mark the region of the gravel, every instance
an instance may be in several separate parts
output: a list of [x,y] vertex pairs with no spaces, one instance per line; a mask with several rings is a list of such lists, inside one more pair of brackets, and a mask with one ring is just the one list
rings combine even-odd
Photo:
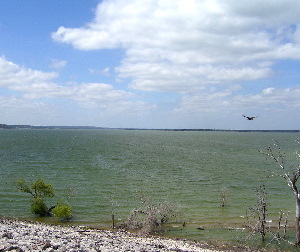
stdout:
[[155,251],[170,251],[185,252],[202,251],[211,252],[216,250],[210,249],[204,244],[200,244],[182,240],[174,240],[165,238],[150,236],[142,236],[122,231],[114,231],[93,229],[82,227],[50,225],[41,223],[12,219],[0,218],[0,251],[46,251],[50,252],[55,251],[72,251],[76,252],[91,251],[138,251],[142,252]]

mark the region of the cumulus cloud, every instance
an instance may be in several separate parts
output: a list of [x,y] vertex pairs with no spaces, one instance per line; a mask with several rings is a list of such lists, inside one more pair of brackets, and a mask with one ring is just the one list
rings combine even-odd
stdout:
[[162,91],[185,92],[189,92],[202,89],[203,87],[211,84],[230,83],[239,81],[260,79],[269,77],[273,75],[273,70],[269,67],[255,67],[249,66],[245,67],[231,66],[231,67],[219,65],[198,65],[182,67],[182,65],[163,63],[154,63],[145,62],[141,63],[129,63],[118,68],[121,77],[135,77],[130,86],[135,89],[147,91]]
[[30,91],[31,87],[40,88],[46,87],[54,79],[58,76],[56,72],[45,72],[34,70],[28,68],[22,67],[12,62],[8,61],[3,57],[0,57],[0,86],[8,87],[15,90],[25,90]]
[[299,108],[300,106],[300,99],[299,101],[300,93],[300,86],[295,86],[297,87],[287,88],[272,88],[274,87],[264,89],[261,93],[253,95],[239,95],[235,97],[234,102],[235,103],[242,106],[250,103],[252,106],[257,107],[262,107],[267,108],[268,106],[275,105],[279,108]]
[[188,94],[181,97],[178,107],[174,111],[184,113],[195,111],[201,113],[214,112],[223,114],[224,113],[231,113],[235,111],[241,111],[250,109],[253,111],[270,110],[277,111],[275,110],[300,109],[300,85],[292,88],[275,88],[271,87],[263,90],[257,94],[237,94],[231,91],[215,92],[208,92],[200,94]]
[[29,110],[37,108],[41,108],[43,105],[43,103],[41,102],[24,99],[25,98],[14,96],[0,96],[0,108],[4,109],[7,113],[7,111],[18,110],[22,109],[23,111],[25,110]]
[[[202,86],[212,83],[230,83],[243,80],[254,80],[272,76],[272,62],[279,59],[300,59],[300,36],[299,27],[300,4],[298,0],[262,1],[255,0],[251,1],[195,0],[175,0],[171,1],[151,0],[144,1],[134,0],[104,0],[97,5],[94,19],[83,27],[75,28],[60,27],[51,35],[55,41],[72,45],[75,49],[86,50],[121,48],[125,50],[125,57],[117,69],[121,77],[128,77],[132,79],[131,87],[139,90],[158,91],[171,91],[180,92],[184,89],[193,92]],[[264,62],[269,62],[268,66],[261,67]]]
[[112,85],[104,83],[77,83],[62,85],[57,84],[54,79],[58,77],[57,73],[50,73],[34,70],[20,66],[12,62],[8,61],[3,57],[0,57],[0,87],[19,92],[19,96],[10,96],[2,97],[0,104],[0,107],[14,107],[18,106],[24,108],[30,106],[36,107],[45,103],[43,99],[59,98],[68,99],[77,102],[81,107],[105,109],[113,113],[128,110],[132,111],[152,109],[152,105],[145,102],[141,102],[133,93],[121,90],[115,89]]

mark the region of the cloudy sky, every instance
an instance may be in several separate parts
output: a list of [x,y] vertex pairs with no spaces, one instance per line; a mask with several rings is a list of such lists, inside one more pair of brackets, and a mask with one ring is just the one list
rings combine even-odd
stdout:
[[[106,127],[167,128],[260,129],[300,129],[300,0],[254,0],[250,1],[220,0],[55,0],[48,1],[31,0],[0,0],[0,123],[42,125],[90,125]],[[243,115],[258,116],[253,122],[243,119]]]

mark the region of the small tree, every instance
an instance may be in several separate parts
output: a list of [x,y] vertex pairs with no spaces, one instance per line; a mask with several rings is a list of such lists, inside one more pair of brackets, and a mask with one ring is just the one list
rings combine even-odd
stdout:
[[45,197],[54,197],[54,191],[53,187],[50,183],[46,183],[41,179],[36,180],[35,182],[30,185],[23,179],[21,179],[16,182],[17,188],[19,191],[24,192],[29,194],[33,196],[31,207],[31,211],[35,214],[42,216],[51,216],[53,211],[53,215],[61,220],[70,220],[72,217],[71,208],[66,202],[60,201],[54,206],[48,208],[44,200]]
[[52,208],[48,208],[45,203],[44,200],[45,197],[54,197],[54,190],[51,184],[46,183],[41,179],[36,180],[31,186],[27,184],[26,180],[22,179],[21,179],[16,182],[17,187],[19,191],[31,194],[33,197],[31,208],[32,212],[38,215],[43,216],[49,215]]
[[263,242],[265,240],[266,230],[266,222],[267,210],[266,193],[265,186],[261,184],[257,192],[257,202],[255,207],[249,209],[255,214],[255,215],[257,218],[257,222],[255,226],[253,227],[254,231],[260,234]]
[[[296,241],[296,245],[300,246],[300,193],[299,189],[297,185],[297,182],[300,177],[300,164],[296,165],[292,165],[292,167],[287,165],[286,160],[285,154],[281,149],[277,141],[276,143],[275,141],[274,145],[276,149],[276,153],[270,145],[267,149],[267,153],[266,154],[274,160],[279,166],[283,172],[282,174],[278,174],[272,173],[275,175],[279,176],[283,178],[287,181],[288,186],[290,187],[294,194],[296,202],[296,214],[295,223]],[[296,151],[296,156],[300,161],[300,155],[298,151]],[[297,140],[297,143],[300,144],[299,140]]]
[[22,179],[21,179],[16,182],[17,186],[18,189],[23,192],[31,194],[34,198],[43,198],[47,196],[49,197],[53,197],[54,195],[54,191],[53,186],[49,183],[50,184],[45,183],[42,179],[39,179],[36,181],[30,186],[27,184],[26,180]]

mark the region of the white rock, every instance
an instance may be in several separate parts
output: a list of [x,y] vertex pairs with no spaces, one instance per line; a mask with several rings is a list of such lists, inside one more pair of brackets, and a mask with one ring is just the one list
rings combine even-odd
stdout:
[[[40,251],[44,250],[49,252],[56,251],[102,251],[156,251],[176,251],[201,252],[205,251],[210,252],[214,250],[205,249],[199,244],[190,242],[154,237],[143,237],[124,232],[103,231],[91,229],[87,229],[84,227],[71,227],[53,226],[44,224],[13,220],[0,218],[0,250],[4,250],[13,246],[18,247],[24,251]],[[47,242],[50,243],[45,247]],[[11,233],[11,235],[4,235]]]

